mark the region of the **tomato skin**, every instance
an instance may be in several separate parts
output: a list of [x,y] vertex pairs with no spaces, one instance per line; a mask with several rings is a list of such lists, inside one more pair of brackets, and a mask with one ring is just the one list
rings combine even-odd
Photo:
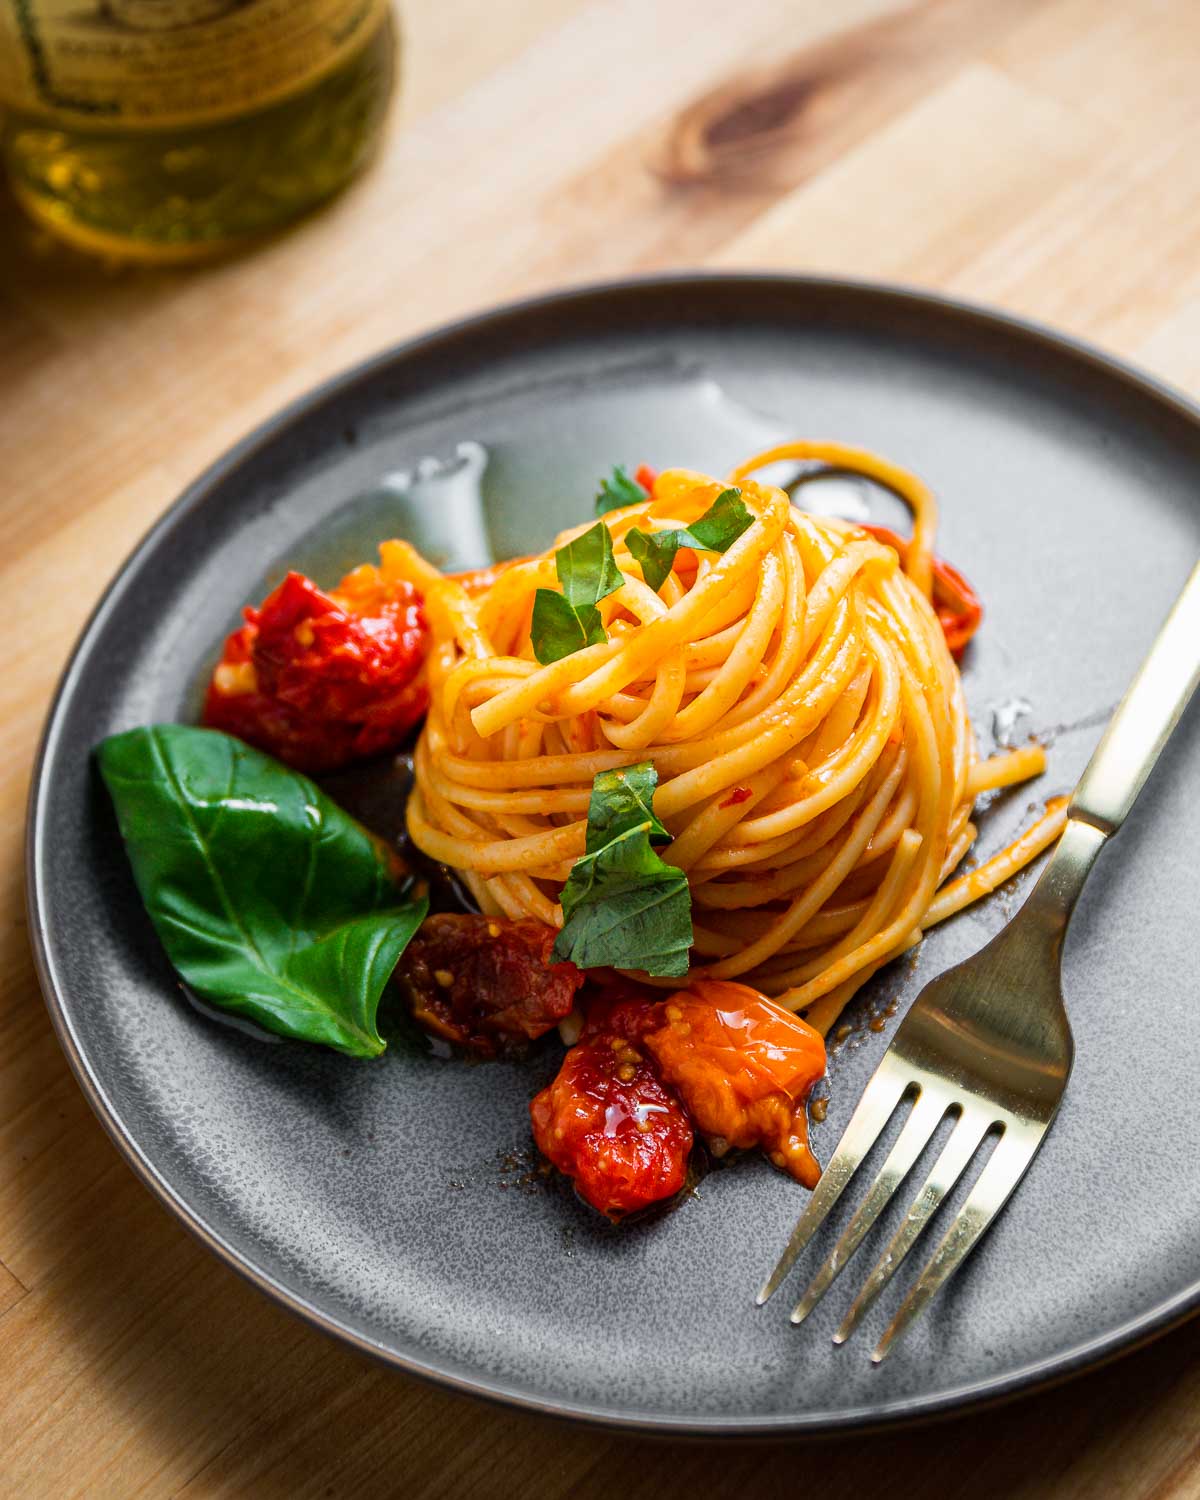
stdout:
[[636,468],[635,477],[636,482],[652,496],[657,476],[657,471],[645,463]]
[[686,1184],[688,1160],[694,1140],[693,1129],[674,1092],[662,1083],[650,1058],[637,1045],[614,1033],[591,1036],[568,1050],[557,1077],[531,1101],[530,1114],[536,1145],[552,1164],[574,1181],[578,1193],[593,1207],[615,1220],[678,1193]]
[[729,1148],[763,1147],[775,1165],[811,1188],[821,1171],[807,1144],[806,1102],[809,1092],[825,1070],[825,1046],[819,1033],[748,986],[725,981],[695,980],[690,988],[672,995],[661,1007],[661,1025],[644,1033],[644,1045],[655,1059],[663,1079],[677,1091],[692,1121],[718,1156]]
[[424,713],[429,698],[421,675],[429,637],[419,594],[409,583],[397,580],[384,587],[375,568],[362,568],[349,575],[334,593],[325,593],[300,573],[291,572],[259,608],[247,607],[244,625],[229,636],[207,692],[203,717],[206,725],[232,733],[302,771],[321,773],[397,747]]
[[585,976],[572,962],[551,962],[555,931],[538,921],[437,913],[427,918],[401,957],[395,975],[416,1021],[430,1032],[485,1058],[518,1048],[548,1032],[571,1011]]

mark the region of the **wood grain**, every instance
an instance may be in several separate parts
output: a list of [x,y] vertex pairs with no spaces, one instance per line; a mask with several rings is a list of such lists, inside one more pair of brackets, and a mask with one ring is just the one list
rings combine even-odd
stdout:
[[822,1493],[1073,1500],[1098,1495],[1167,1500],[1200,1494],[1200,1325],[1192,1324],[1112,1367],[1010,1407],[931,1430],[815,1446],[695,1447],[636,1441],[515,1416],[396,1378],[306,1329],[210,1258],[149,1197],[118,1158],[67,1071],[39,1000],[21,914],[22,815],[31,758],[52,685],[79,625],[121,557],[191,475],[283,401],[357,357],[448,316],[548,285],[676,265],[763,266],[897,278],[997,303],[1099,340],[1200,395],[1200,15],[1188,0],[756,0],[511,0],[482,19],[476,0],[407,0],[405,90],[377,169],[325,213],[253,254],[194,273],[129,272],[87,265],[43,240],[1,199],[0,272],[0,583],[13,620],[0,694],[5,737],[0,766],[0,1030],[0,1494],[37,1497],[218,1496],[735,1496]]

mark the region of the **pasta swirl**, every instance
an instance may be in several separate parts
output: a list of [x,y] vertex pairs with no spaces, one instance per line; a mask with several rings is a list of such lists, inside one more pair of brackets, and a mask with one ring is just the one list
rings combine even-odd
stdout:
[[[883,964],[917,940],[928,922],[974,897],[943,885],[974,839],[971,806],[979,792],[1040,772],[1045,757],[1037,745],[980,762],[961,686],[933,601],[936,505],[920,480],[868,453],[832,444],[796,443],[755,455],[729,475],[753,521],[723,553],[681,547],[660,590],[651,589],[629,545],[629,533],[687,528],[704,514],[726,486],[684,468],[662,473],[645,501],[606,515],[622,584],[597,605],[607,639],[542,665],[534,657],[531,628],[535,592],[556,587],[554,552],[589,528],[566,531],[545,554],[473,575],[442,577],[403,543],[388,544],[383,565],[422,587],[434,639],[428,667],[431,708],[418,746],[408,815],[410,834],[422,852],[459,870],[484,913],[562,923],[558,895],[573,863],[584,853],[589,790],[596,773],[650,759],[659,774],[654,810],[673,837],[662,856],[689,876],[694,928],[691,977],[745,980],[826,1030],[853,992]],[[752,477],[764,466],[786,459],[821,463],[873,478],[902,495],[914,514],[913,534],[903,553],[849,522],[801,512],[781,489]],[[1053,839],[1062,819],[1053,811],[989,874],[1005,878]]]

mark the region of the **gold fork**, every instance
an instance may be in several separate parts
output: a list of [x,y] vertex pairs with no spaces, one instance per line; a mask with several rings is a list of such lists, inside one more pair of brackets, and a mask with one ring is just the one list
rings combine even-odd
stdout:
[[1029,897],[1014,919],[978,953],[927,984],[901,1024],[855,1111],[779,1262],[756,1298],[760,1306],[778,1289],[902,1101],[913,1100],[903,1128],[855,1214],[790,1316],[794,1324],[802,1323],[838,1276],[948,1114],[958,1116],[952,1132],[903,1220],[833,1336],[842,1344],[884,1289],[988,1135],[1000,1137],[968,1196],[871,1356],[878,1364],[969,1254],[1028,1169],[1062,1100],[1073,1060],[1073,1040],[1061,992],[1061,954],[1066,928],[1084,882],[1104,841],[1119,829],[1200,679],[1200,567],[1198,563],[1109,725],[1073,794],[1063,834]]

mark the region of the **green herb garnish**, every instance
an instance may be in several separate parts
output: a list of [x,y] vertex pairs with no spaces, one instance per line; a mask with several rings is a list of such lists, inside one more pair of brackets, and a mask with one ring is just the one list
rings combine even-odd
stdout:
[[374,1057],[386,1048],[375,1021],[383,988],[428,909],[425,897],[414,898],[397,884],[386,848],[307,779],[230,736],[212,730],[169,724],[136,729],[107,739],[97,750],[101,772],[111,794],[137,886],[167,954],[187,985],[202,999],[287,1037],[328,1045],[353,1056]]
[[645,581],[657,593],[672,570],[677,552],[682,546],[724,553],[754,521],[737,488],[728,488],[720,493],[708,510],[687,528],[655,532],[645,532],[635,528],[627,532],[625,540],[631,554],[641,565]]
[[555,553],[556,572],[563,592],[539,588],[535,595],[531,627],[531,638],[535,659],[542,664],[552,663],[587,646],[604,643],[607,637],[597,605],[603,599],[621,587],[624,579],[614,560],[611,535],[601,521]]
[[631,477],[623,466],[617,465],[609,476],[603,480],[595,499],[596,514],[601,517],[613,510],[642,503],[648,498],[648,492],[643,486]]
[[586,854],[575,863],[561,894],[565,923],[554,944],[553,958],[587,968],[609,965],[654,975],[676,977],[686,975],[693,938],[690,893],[686,873],[664,862],[651,845],[668,842],[671,837],[653,812],[652,801],[658,775],[651,761],[594,776],[588,816]]
[[629,832],[645,826],[651,844],[670,843],[671,836],[653,811],[653,795],[657,785],[657,770],[649,761],[611,771],[598,773],[594,778],[589,808],[586,841],[586,854],[596,853],[605,845]]

